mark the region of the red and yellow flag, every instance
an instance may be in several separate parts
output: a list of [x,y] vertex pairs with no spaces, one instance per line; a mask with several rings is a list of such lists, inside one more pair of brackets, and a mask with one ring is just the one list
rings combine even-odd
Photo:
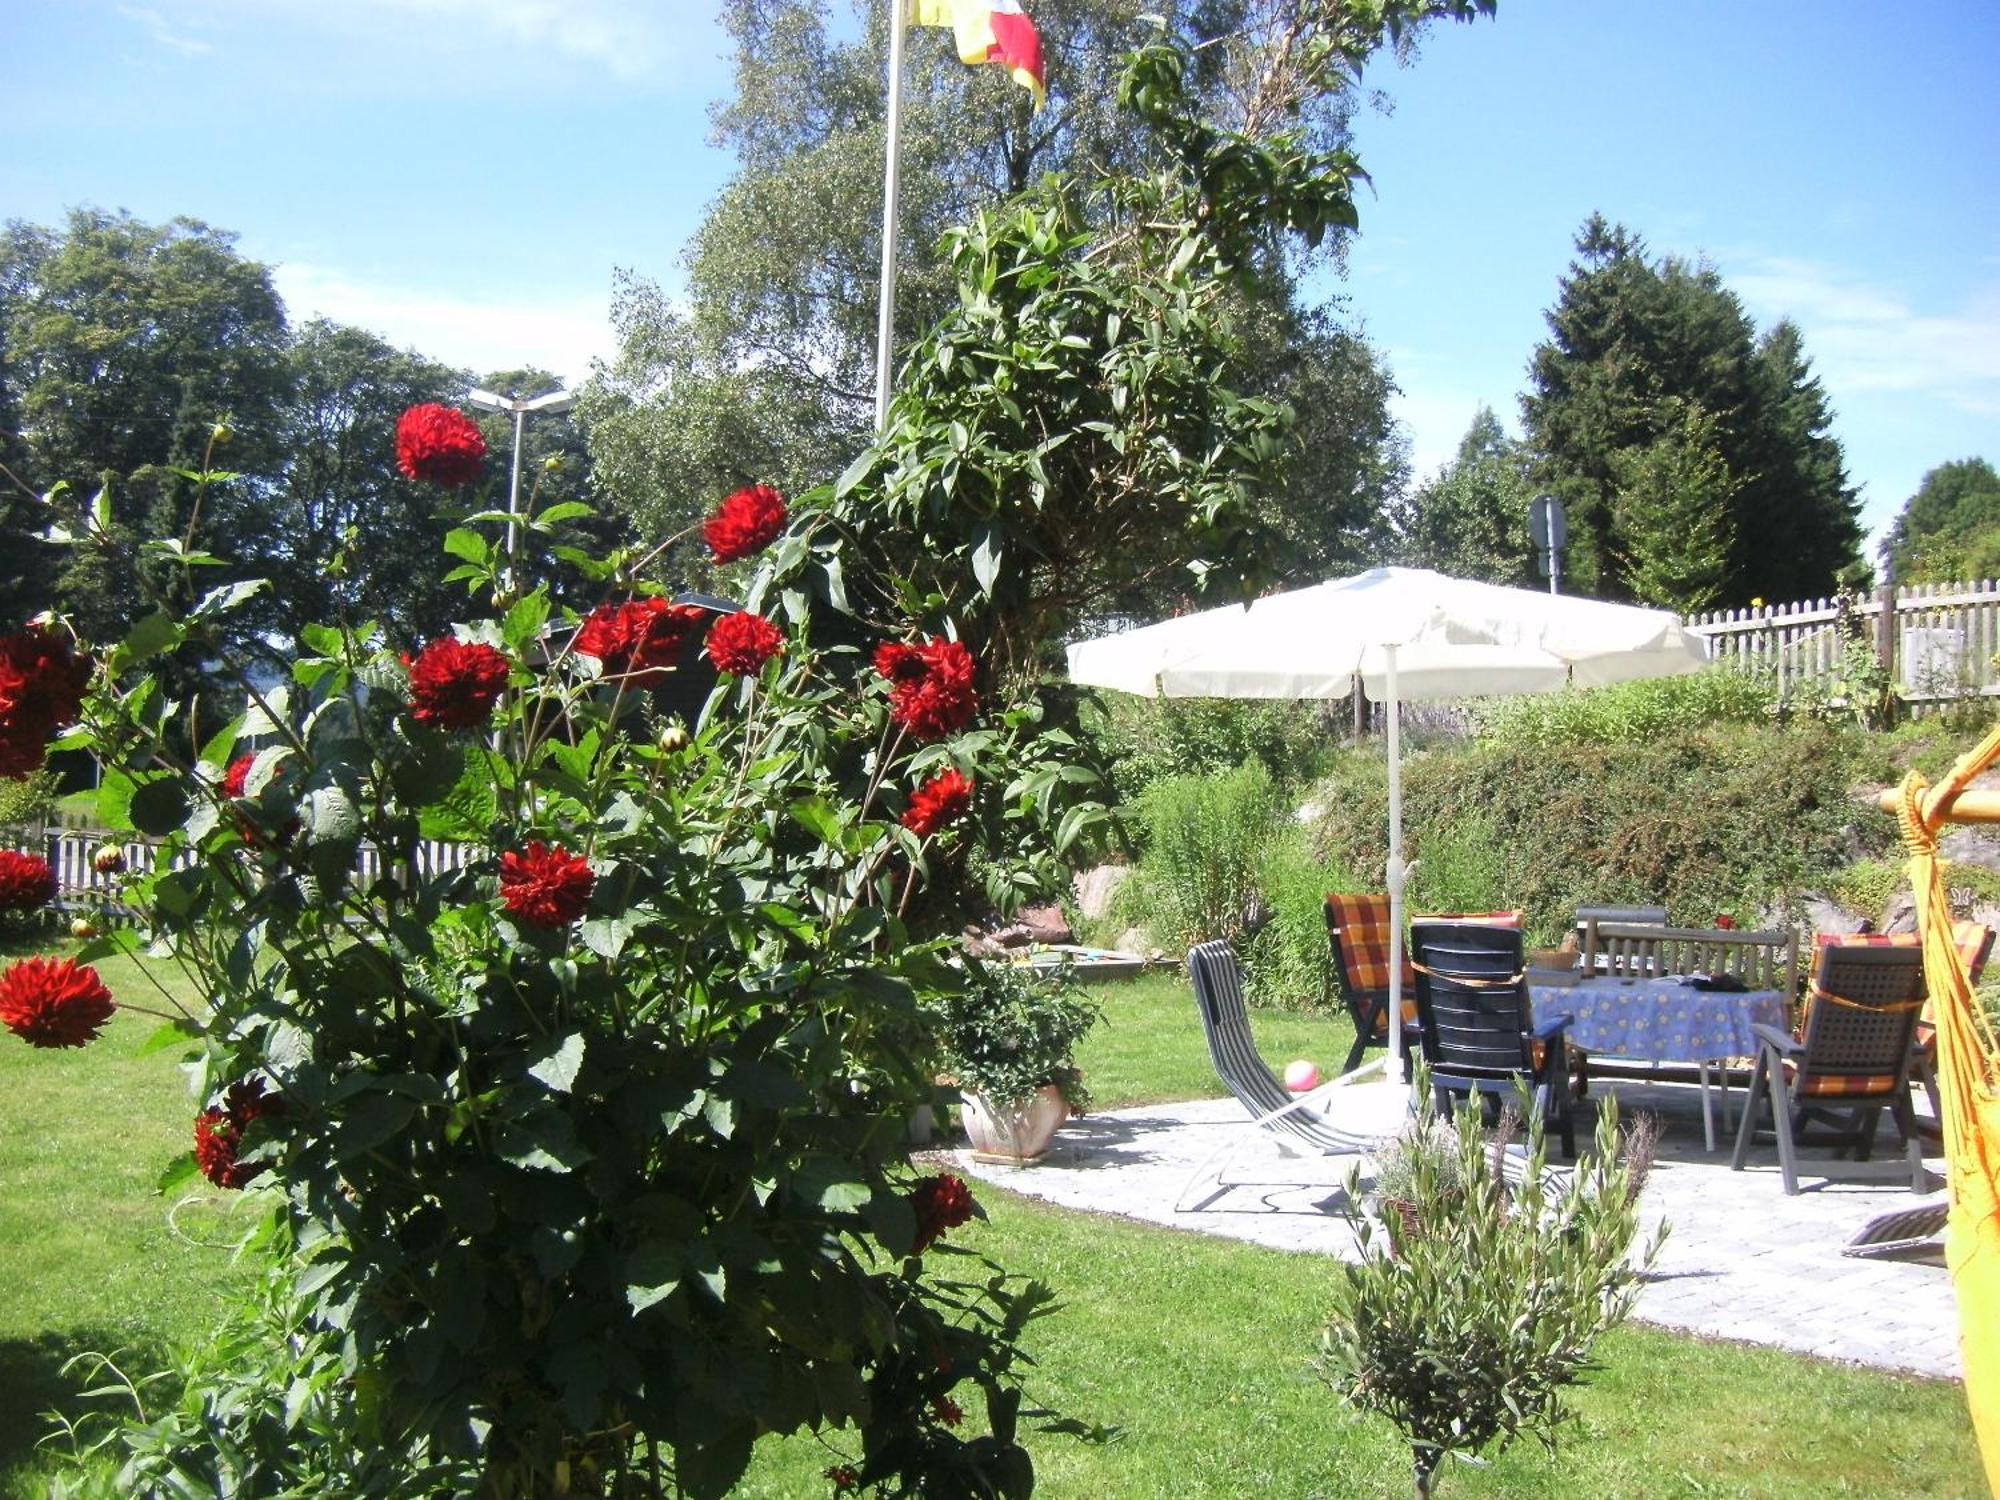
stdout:
[[1007,67],[1014,81],[1031,91],[1038,110],[1046,103],[1045,73],[1039,34],[1017,0],[910,0],[910,20],[913,25],[953,28],[959,56],[966,64],[994,63]]

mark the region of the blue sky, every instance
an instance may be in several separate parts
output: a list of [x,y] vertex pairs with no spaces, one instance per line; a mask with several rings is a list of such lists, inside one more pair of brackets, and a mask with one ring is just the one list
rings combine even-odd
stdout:
[[[1712,260],[1761,326],[1791,316],[1827,388],[1871,527],[1890,518],[1930,465],[1976,453],[2000,462],[2000,148],[1989,101],[2000,56],[2000,6],[1989,0],[1940,0],[1919,10],[1846,0],[1504,0],[1497,21],[1435,31],[1412,68],[1379,65],[1368,79],[1394,106],[1358,122],[1358,149],[1373,178],[1345,282],[1328,287],[1390,356],[1419,471],[1447,456],[1482,401],[1509,421],[1579,224],[1593,209],[1624,222],[1659,252]],[[73,203],[126,208],[149,220],[185,213],[239,232],[244,251],[271,264],[295,317],[322,311],[474,369],[532,361],[578,377],[611,343],[605,315],[614,266],[675,282],[678,251],[731,166],[704,143],[707,105],[728,84],[720,33],[699,0],[0,0],[8,101],[0,116],[0,215],[50,223]]]

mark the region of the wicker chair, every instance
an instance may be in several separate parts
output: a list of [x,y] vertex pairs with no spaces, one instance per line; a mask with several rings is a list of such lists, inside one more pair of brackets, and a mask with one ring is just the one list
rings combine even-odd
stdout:
[[[1923,1192],[1927,1185],[1910,1091],[1914,1033],[1926,992],[1920,951],[1913,947],[1822,947],[1803,1022],[1796,1036],[1763,1024],[1753,1028],[1760,1045],[1732,1162],[1733,1170],[1743,1170],[1761,1110],[1769,1104],[1786,1194],[1799,1192],[1797,1149],[1803,1145],[1834,1145],[1865,1161],[1871,1152],[1882,1111],[1888,1108],[1902,1131],[1912,1191]],[[1833,1135],[1807,1136],[1806,1131],[1814,1122],[1831,1122],[1840,1114],[1847,1119]]]
[[1478,1095],[1496,1114],[1501,1099],[1528,1084],[1533,1108],[1557,1128],[1566,1157],[1575,1157],[1574,1125],[1565,1068],[1567,1015],[1556,1015],[1536,1026],[1525,981],[1523,937],[1519,929],[1476,923],[1419,920],[1412,925],[1420,1047],[1428,1065],[1438,1109],[1449,1118],[1454,1094]]

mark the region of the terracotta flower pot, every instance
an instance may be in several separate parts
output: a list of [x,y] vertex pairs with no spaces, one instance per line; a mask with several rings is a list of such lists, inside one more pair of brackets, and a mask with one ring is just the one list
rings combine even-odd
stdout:
[[982,1094],[962,1092],[961,1118],[976,1158],[1022,1165],[1043,1155],[1058,1128],[1070,1115],[1068,1103],[1060,1088],[1049,1084],[1008,1110],[995,1107]]

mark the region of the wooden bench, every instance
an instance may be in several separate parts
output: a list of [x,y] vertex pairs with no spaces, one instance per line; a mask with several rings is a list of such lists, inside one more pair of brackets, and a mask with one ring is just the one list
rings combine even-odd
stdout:
[[1583,967],[1586,973],[1605,973],[1618,977],[1697,973],[1734,976],[1749,989],[1779,991],[1790,1005],[1797,995],[1797,938],[1793,931],[1677,928],[1647,924],[1592,921],[1585,926]]

